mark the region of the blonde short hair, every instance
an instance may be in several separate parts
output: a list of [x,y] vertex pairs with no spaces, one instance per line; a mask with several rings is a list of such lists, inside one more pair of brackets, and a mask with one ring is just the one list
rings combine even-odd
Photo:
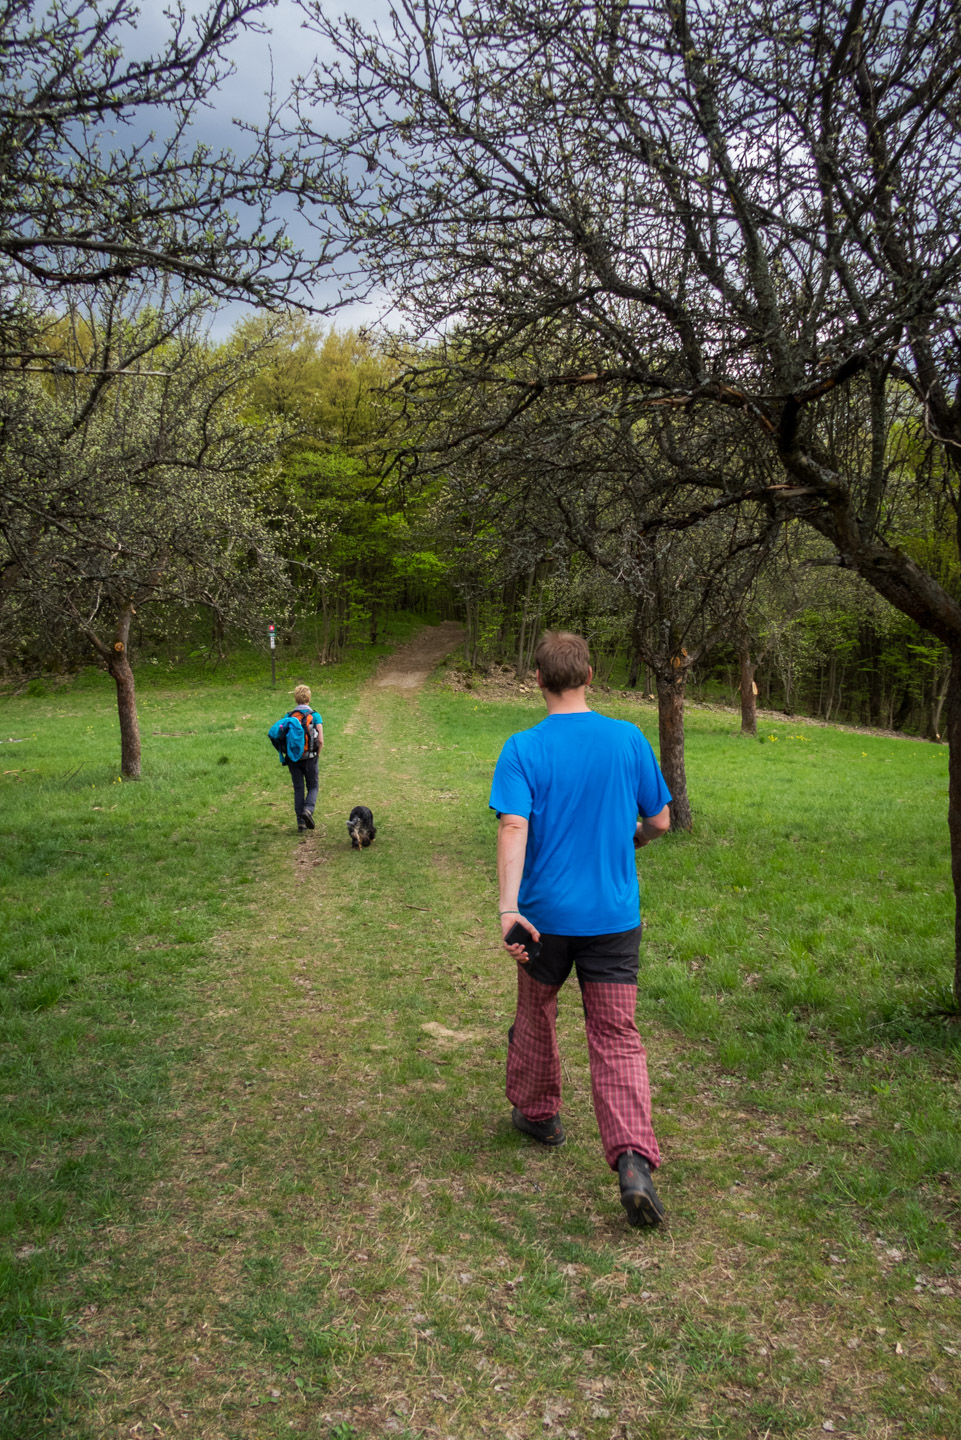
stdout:
[[298,684],[293,691],[295,701],[298,705],[303,704],[309,704],[311,701],[311,690],[306,684]]

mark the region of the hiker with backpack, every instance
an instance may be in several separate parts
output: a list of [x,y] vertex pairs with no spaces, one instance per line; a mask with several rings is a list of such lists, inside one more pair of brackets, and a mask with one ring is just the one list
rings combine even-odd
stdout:
[[301,683],[294,688],[295,707],[271,726],[268,735],[275,748],[279,751],[281,764],[288,766],[292,781],[298,832],[315,829],[313,814],[319,790],[319,754],[324,745],[322,716],[312,708],[310,688]]

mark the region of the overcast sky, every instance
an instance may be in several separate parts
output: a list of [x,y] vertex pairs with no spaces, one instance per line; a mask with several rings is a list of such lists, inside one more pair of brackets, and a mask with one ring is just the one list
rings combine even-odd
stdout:
[[[261,19],[270,34],[242,34],[227,51],[236,69],[211,99],[211,108],[199,114],[195,128],[198,136],[214,146],[241,149],[245,138],[232,123],[236,118],[254,122],[264,118],[271,77],[277,97],[287,94],[295,77],[308,75],[316,61],[324,62],[318,36],[305,27],[307,18],[293,0],[279,0],[276,6],[261,13]],[[148,49],[160,44],[168,28],[161,9],[145,5],[137,28],[136,49]],[[371,22],[387,14],[388,0],[334,0],[330,7],[336,14],[347,12]],[[332,320],[339,328],[356,327],[374,321],[385,307],[371,304],[354,304],[338,311]],[[220,338],[250,309],[239,303],[223,307],[213,326],[215,335]],[[308,228],[298,217],[291,206],[291,237],[308,248],[313,238]],[[336,299],[338,285],[334,276],[328,285],[314,290],[315,304]],[[159,130],[161,122],[155,119],[150,124]],[[201,10],[201,3],[190,7]]]

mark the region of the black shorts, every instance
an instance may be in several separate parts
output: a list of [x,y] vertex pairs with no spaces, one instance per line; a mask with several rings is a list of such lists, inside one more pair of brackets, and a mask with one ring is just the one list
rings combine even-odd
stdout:
[[553,986],[562,986],[574,966],[580,982],[637,984],[639,949],[643,926],[628,931],[594,936],[567,936],[541,933],[541,952],[537,960],[531,960],[523,967],[536,981]]

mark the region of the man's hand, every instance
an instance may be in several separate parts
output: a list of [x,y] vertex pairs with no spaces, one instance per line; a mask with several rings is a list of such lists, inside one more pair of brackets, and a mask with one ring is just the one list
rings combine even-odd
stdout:
[[502,937],[505,941],[505,948],[520,964],[528,963],[530,958],[524,944],[507,945],[505,937],[515,923],[520,922],[530,933],[534,942],[540,941],[540,932],[519,912],[513,911],[501,915]]

